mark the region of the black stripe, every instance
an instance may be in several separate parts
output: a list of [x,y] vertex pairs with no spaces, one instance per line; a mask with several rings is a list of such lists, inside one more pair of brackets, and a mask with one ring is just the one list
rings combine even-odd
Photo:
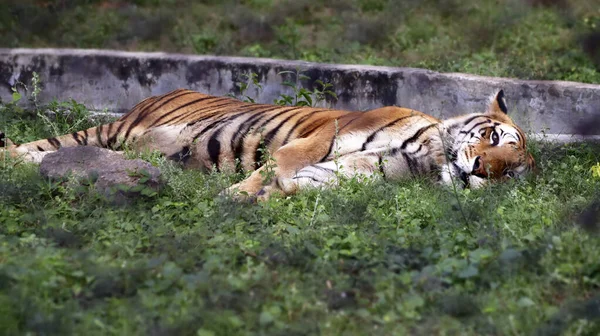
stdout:
[[[250,117],[240,124],[237,129],[233,134],[230,145],[233,147],[236,143],[236,139],[240,136],[245,136],[249,128],[257,122],[258,122],[263,115],[263,113],[275,110],[281,108],[281,106],[265,105],[253,105],[249,109],[230,117],[225,119],[227,121],[235,119],[240,116],[246,115],[252,113]],[[266,107],[268,108],[258,110],[254,109],[256,107]],[[246,127],[249,121],[253,121],[250,126]],[[257,118],[259,118],[258,120],[254,121]],[[241,130],[246,129],[243,131]]]
[[[220,115],[220,117],[207,126],[194,136],[193,141],[197,139],[209,130],[216,126],[220,123],[225,123],[235,119],[240,116],[245,114],[249,111],[245,111],[231,115]],[[209,116],[204,117],[196,121],[187,124],[186,126],[192,126],[197,123],[217,116],[216,113]],[[219,110],[223,105],[230,105],[228,104],[221,105],[217,108],[209,110],[212,111]]]
[[217,113],[212,113],[214,114],[207,115],[190,122],[186,124],[186,127],[194,126],[196,124],[211,118],[213,118],[219,114]]
[[385,180],[386,178],[384,167],[383,156],[380,155],[378,159],[378,165],[379,171],[381,174],[383,179]]
[[313,167],[319,170],[324,171],[328,173],[335,173],[335,170],[333,169],[328,168],[319,166],[317,165],[312,165],[309,167]]
[[191,150],[189,146],[183,146],[181,150],[167,157],[169,159],[183,164],[184,166],[191,157]]
[[423,133],[429,129],[438,125],[437,123],[432,123],[432,124],[425,126],[421,128],[412,136],[403,142],[400,148],[402,150],[404,150],[408,145],[409,144],[416,141]]
[[193,142],[210,130],[222,123],[227,121],[228,117],[224,117],[214,121],[210,124],[205,127],[198,133],[193,137],[192,142]]
[[109,136],[107,140],[106,138],[106,144],[107,148],[110,148],[114,150],[120,149],[120,148],[122,144],[120,144],[117,146],[115,146],[117,138],[119,134],[119,129],[121,125],[119,126],[115,132],[110,135],[113,124],[109,124],[109,129],[107,133]]
[[[189,91],[179,95],[175,95],[171,96],[168,94],[160,99],[150,106],[149,106],[142,111],[140,113],[136,118],[129,126],[125,134],[125,139],[128,139],[131,132],[139,123],[143,121],[143,119],[147,117],[147,115],[159,109],[170,102],[178,98],[191,94],[197,94],[197,92]],[[156,106],[153,106],[158,103],[162,99],[167,99]],[[149,112],[145,113],[150,107],[153,107]]]
[[460,169],[460,167],[454,162],[452,162],[452,164],[455,169],[458,173],[459,177],[463,183],[463,188],[468,188],[469,186],[469,179],[468,174]]
[[126,113],[118,119],[116,120],[118,121],[122,121],[126,119],[133,113],[137,111],[137,110],[144,109],[155,102],[156,102],[156,100],[161,98],[161,96],[154,96],[146,98],[137,104]]
[[83,131],[84,135],[83,142],[86,147],[88,144],[88,139],[89,135],[87,129]]
[[280,179],[276,177],[275,178],[274,177],[276,186],[278,189],[283,191],[283,188],[279,181]]
[[[439,173],[439,169],[437,164],[435,164],[432,160],[429,165],[429,172],[434,172]],[[438,182],[441,178],[440,174],[436,174],[438,175]]]
[[114,124],[115,123],[111,123],[106,126],[108,126],[106,140],[106,148],[108,148],[112,149],[113,143],[110,142],[112,131]]
[[[216,166],[217,170],[219,169],[218,160],[220,152],[221,146],[220,142],[216,139],[220,134],[226,125],[223,125],[215,131],[209,140],[207,144],[207,149],[211,158],[211,160]],[[194,137],[192,141],[193,142],[208,131],[222,124],[224,124],[246,114],[249,111],[244,111],[234,115],[230,115],[219,119],[213,122],[204,128],[197,134]],[[257,116],[262,112],[268,111],[269,109],[257,112]],[[280,108],[279,106],[274,108]]]
[[[222,104],[212,105],[207,109],[202,111],[204,113],[206,113],[218,111],[224,109],[224,107],[230,106],[233,105],[237,106],[241,106],[242,105],[238,102],[234,100],[232,100]],[[235,112],[237,111],[232,111]]]
[[332,110],[327,109],[325,110],[319,110],[310,112],[309,114],[302,117],[301,117],[288,133],[282,144],[282,146],[288,143],[289,139],[292,135],[295,130],[300,126],[308,119],[315,114],[320,113],[331,111]]
[[[318,130],[323,128],[329,121],[333,121],[331,120],[325,120],[324,122],[320,123],[314,122],[314,124],[310,128],[308,127],[298,132],[304,137],[308,137],[309,136]],[[333,119],[334,124],[336,120],[339,120],[337,119]]]
[[[263,140],[263,145],[265,150],[267,150],[271,143],[273,139],[279,131],[283,125],[288,121],[296,115],[291,115],[286,118],[277,125],[271,130],[266,135]],[[259,169],[259,163],[263,162],[264,151],[259,151],[260,143],[255,150],[255,160],[254,158],[255,165],[255,169]],[[290,110],[283,112],[285,113],[296,110],[298,108]],[[262,124],[266,125],[269,123],[264,123]],[[274,118],[270,118],[271,120]]]
[[[107,140],[107,145],[112,148],[114,148],[114,144],[115,144],[118,137],[121,131],[125,124],[124,120],[117,128],[117,129]],[[122,143],[118,145],[117,148],[120,148],[122,144]],[[124,141],[122,142],[125,142],[125,138]]]
[[[204,106],[181,115],[161,124],[162,125],[167,123],[172,124],[176,124],[181,122],[194,114],[201,113],[203,117],[198,118],[197,116],[191,121],[187,123],[188,127],[190,124],[192,125],[211,117],[217,113],[210,114],[209,116],[204,116],[206,113],[213,112],[220,109],[209,109],[213,107],[217,107],[217,105],[207,105],[209,106]],[[222,100],[220,99],[208,104],[219,102]],[[238,102],[232,102],[238,105],[242,105]],[[225,106],[229,104],[219,105],[220,106]]]
[[472,132],[472,130],[481,125],[484,124],[489,123],[486,121],[481,121],[483,122],[479,122],[475,124],[467,131],[461,131],[458,133],[463,134],[468,134]]
[[[129,119],[129,118],[133,113],[138,112],[138,116],[136,119],[140,117],[141,114],[145,115],[151,112],[145,113],[147,109],[158,101],[166,96],[179,92],[184,90],[175,90],[162,96],[158,96],[150,97],[146,99],[139,103],[127,113],[116,121],[121,123],[115,133],[107,139],[107,143],[110,143],[112,147],[116,141],[116,139],[126,125],[125,120]],[[121,144],[117,147],[121,147]],[[125,142],[125,138],[123,142]]]
[[488,118],[484,115],[482,114],[477,114],[464,121],[463,122],[463,127],[466,126],[472,121],[478,118]]
[[59,149],[61,147],[61,143],[60,142],[57,138],[53,137],[52,138],[48,138],[47,140],[54,148]]
[[338,133],[341,133],[342,130],[347,127],[352,123],[357,120],[360,119],[361,115],[362,114],[358,114],[355,116],[343,126],[338,129]]
[[72,138],[76,141],[79,146],[83,145],[82,141],[79,138],[79,136],[77,132],[73,132],[75,133],[71,133]]
[[[156,109],[161,107],[165,104],[169,102],[173,99],[189,94],[194,92],[185,92],[185,90],[175,90],[160,96],[156,96],[154,100],[148,102],[150,103],[140,108],[134,112],[138,112],[136,118],[144,118],[153,113]],[[159,103],[161,104],[157,107],[154,106]],[[165,100],[167,101],[162,101]]]
[[450,161],[455,161],[457,158],[457,150],[452,149],[451,148],[447,154]]
[[202,135],[216,126],[228,122],[237,118],[238,117],[243,115],[247,113],[249,111],[246,111],[232,115],[222,115],[218,118],[214,120],[200,131],[199,133],[194,136],[193,141],[197,139],[202,136]]
[[[279,109],[285,109],[282,111],[280,111],[266,120],[266,122],[261,123],[261,127],[265,125],[270,121],[281,115],[289,110],[289,107],[280,106],[268,109],[260,112],[254,115],[245,122],[237,129],[239,133],[243,127],[246,130],[240,133],[246,134],[245,133],[250,131],[255,125],[261,121],[264,116],[263,113]],[[247,126],[248,121],[251,123]],[[295,107],[291,109],[296,109]],[[258,130],[261,128],[259,126]]]
[[[287,110],[281,111],[281,112],[274,115],[266,120],[258,126],[258,129],[260,129],[265,126],[276,118],[282,115],[283,114],[301,109],[303,109],[306,107],[294,107],[292,108]],[[293,117],[293,115],[288,118]]]
[[[233,133],[233,137],[231,138],[230,145],[233,150],[234,156],[234,161],[241,163],[237,168],[238,172],[242,170],[243,163],[244,145],[245,137],[250,129],[259,122],[264,117],[264,113],[283,108],[287,108],[280,106],[275,107],[268,104],[269,108],[263,110],[257,111],[252,111],[254,114],[245,121],[238,126],[237,130]],[[278,115],[288,110],[289,108],[283,111],[282,111],[277,114]]]
[[366,140],[363,144],[361,148],[362,151],[366,150],[367,145],[371,142],[372,142],[379,132],[383,131],[385,129],[394,125],[400,121],[409,118],[413,117],[413,115],[409,115],[411,116],[407,116],[399,118],[381,127],[369,135]]
[[322,162],[326,160],[329,156],[333,148],[335,141],[335,135],[330,141],[330,145],[328,150],[325,156],[324,156],[317,162]]
[[204,128],[197,134],[196,134],[192,140],[193,141],[194,141],[211,129],[220,124],[229,122],[230,121],[235,119],[240,116],[244,115],[249,111],[243,111],[233,115],[229,115],[221,116],[222,117],[215,120]]
[[42,149],[42,147],[38,145],[37,148],[38,151],[44,152],[45,151],[43,147]]
[[221,144],[217,138],[219,137],[222,130],[222,128],[220,128],[212,134],[207,144],[207,150],[211,161],[216,168],[217,172],[219,169],[219,157],[221,148]]
[[[204,97],[197,99],[191,101],[179,106],[172,110],[164,114],[155,120],[148,126],[146,127],[150,128],[156,125],[164,119],[180,110],[181,109],[202,101],[210,99],[219,99],[216,101],[220,101],[228,98],[209,96],[208,97]],[[176,116],[176,117],[168,120],[159,124],[158,126],[161,126],[165,124],[168,124],[172,121],[182,116]],[[185,115],[186,116],[190,114],[196,112],[194,111],[190,112],[192,113],[189,112],[183,115]]]
[[463,122],[462,121],[462,126],[460,126],[461,128],[466,126],[471,122],[476,119],[479,118],[483,117],[484,118],[488,118],[484,115],[479,114],[469,118]]
[[[191,112],[190,114],[195,113],[200,111],[204,114],[211,112],[215,112],[221,109],[225,106],[230,105],[230,103],[226,103],[224,104],[205,106],[197,110]],[[237,105],[235,112],[240,112],[245,113],[249,111],[247,110],[253,108],[256,106],[263,106],[265,105],[252,104],[248,104],[233,100],[232,99],[231,103]],[[192,126],[207,119],[213,118],[218,115],[218,113],[214,113],[207,116],[204,116],[194,120],[187,123],[186,126]],[[206,108],[206,110],[202,110]]]
[[253,122],[254,119],[258,118],[262,113],[258,112],[250,117],[244,122],[238,126],[238,128],[231,138],[230,145],[233,149],[234,157],[234,163],[235,161],[237,166],[235,171],[242,172],[243,170],[243,164],[244,144],[246,132],[242,132],[248,122]]
[[413,155],[417,153],[422,149],[423,145],[422,144],[417,148],[418,149],[414,151],[408,154]]
[[96,138],[98,143],[100,147],[104,147],[104,144],[102,142],[102,134],[103,126],[105,125],[101,125],[96,128]]
[[312,181],[321,183],[322,181],[316,179],[312,176],[307,176],[301,175],[303,176],[296,176],[292,177],[292,179],[307,178],[311,179]]
[[403,152],[402,155],[406,162],[408,166],[410,172],[414,177],[415,175],[415,170],[417,169],[415,166],[416,163],[414,161],[407,153]]
[[475,119],[482,117],[487,117],[484,115],[479,114],[469,118],[463,122],[462,123],[463,127],[467,125],[472,121]]

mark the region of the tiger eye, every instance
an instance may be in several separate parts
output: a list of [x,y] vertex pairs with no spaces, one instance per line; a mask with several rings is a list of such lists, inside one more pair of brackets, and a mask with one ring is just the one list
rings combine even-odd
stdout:
[[497,145],[499,142],[499,137],[497,132],[496,131],[492,131],[491,136],[492,143],[493,145]]

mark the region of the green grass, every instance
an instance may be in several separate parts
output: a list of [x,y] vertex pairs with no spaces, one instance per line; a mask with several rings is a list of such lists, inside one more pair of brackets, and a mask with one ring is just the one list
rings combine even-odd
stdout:
[[458,71],[485,75],[515,77],[526,79],[569,80],[594,83],[600,83],[600,0],[488,0],[472,1],[450,0],[399,1],[379,0],[245,0],[241,1],[145,0],[129,1],[113,0],[58,1],[26,0],[8,0],[0,14],[0,45],[4,47],[58,47],[101,48],[283,58],[323,62],[422,67],[442,71]]
[[[551,145],[535,142],[531,146],[541,172],[522,181],[455,193],[424,180],[360,183],[349,179],[333,190],[309,190],[288,198],[275,198],[260,204],[237,203],[216,195],[240,177],[215,173],[206,175],[196,171],[184,171],[157,156],[145,156],[162,169],[168,184],[166,189],[125,206],[115,204],[90,189],[44,181],[35,165],[2,163],[0,174],[0,328],[5,334],[224,335],[298,334],[353,335],[375,334],[546,335],[592,335],[600,333],[599,315],[600,303],[600,236],[578,226],[579,213],[599,197],[600,181],[590,170],[600,159],[600,146],[591,144]],[[57,121],[42,119],[37,112],[24,111],[11,104],[2,106],[3,126],[15,140],[25,141],[67,131],[86,117],[86,110],[76,103],[54,104]],[[62,113],[65,109],[80,111],[80,115]]]
[[[360,183],[346,179],[335,190],[312,190],[258,204],[237,203],[217,196],[220,191],[243,177],[185,171],[154,155],[143,156],[162,169],[168,185],[162,192],[145,196],[128,205],[116,205],[90,189],[49,182],[40,177],[36,166],[0,161],[0,332],[9,334],[270,335],[340,334],[497,335],[595,335],[600,333],[600,241],[597,218],[581,227],[581,213],[600,197],[600,176],[591,170],[600,162],[600,144],[551,145],[534,141],[530,146],[541,171],[523,181],[455,193],[424,180]],[[563,79],[600,83],[594,51],[586,49],[586,36],[597,31],[600,21],[597,1],[560,1],[568,6],[543,6],[514,1],[446,1],[397,2],[377,0],[335,1],[285,1],[253,0],[237,2],[172,0],[168,1],[108,1],[52,2],[11,0],[0,13],[0,45],[8,47],[84,47],[172,51],[302,59],[315,61],[409,66],[529,79]],[[0,105],[0,127],[18,144],[91,126],[85,107],[73,101],[23,111],[12,103]],[[54,120],[46,119],[46,109],[54,113]]]

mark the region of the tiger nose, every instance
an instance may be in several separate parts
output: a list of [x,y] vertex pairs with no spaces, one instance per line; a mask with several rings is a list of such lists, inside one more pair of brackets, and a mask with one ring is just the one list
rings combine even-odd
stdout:
[[477,156],[475,159],[473,166],[472,173],[472,175],[481,176],[486,177],[487,175],[484,166],[484,162],[482,157],[481,156]]

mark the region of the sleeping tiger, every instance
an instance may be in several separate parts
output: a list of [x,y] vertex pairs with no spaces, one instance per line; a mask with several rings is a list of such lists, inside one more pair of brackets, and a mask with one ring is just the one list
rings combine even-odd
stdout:
[[[521,176],[534,167],[534,159],[527,153],[525,133],[508,117],[503,90],[494,95],[486,112],[463,115],[442,121],[418,111],[392,106],[357,112],[321,108],[257,104],[238,101],[234,98],[213,96],[182,89],[162,95],[148,98],[139,103],[117,121],[74,133],[18,145],[11,144],[7,138],[0,141],[11,156],[17,156],[32,162],[40,162],[43,156],[62,147],[88,145],[120,150],[125,146],[140,150],[156,150],[190,168],[226,170],[253,171],[245,180],[228,188],[225,192],[236,197],[256,197],[264,199],[275,193],[289,195],[307,187],[329,186],[339,177],[381,176],[388,181],[408,176],[427,175],[437,176],[438,182],[448,185],[456,184],[473,188],[480,187],[490,180],[503,180]],[[267,169],[272,178],[265,178]]]

